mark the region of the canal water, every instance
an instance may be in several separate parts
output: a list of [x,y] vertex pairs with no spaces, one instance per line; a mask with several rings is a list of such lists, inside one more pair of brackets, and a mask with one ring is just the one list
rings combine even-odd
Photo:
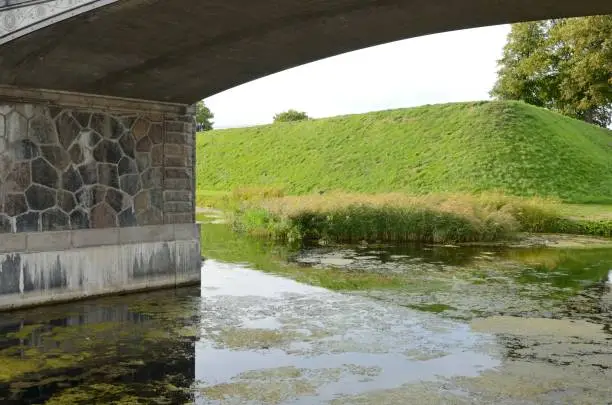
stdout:
[[291,247],[236,235],[224,224],[203,225],[203,264],[202,286],[105,298],[0,314],[0,404],[433,404],[562,404],[599,405],[612,403],[612,249],[496,248],[413,245],[407,246],[380,245]]

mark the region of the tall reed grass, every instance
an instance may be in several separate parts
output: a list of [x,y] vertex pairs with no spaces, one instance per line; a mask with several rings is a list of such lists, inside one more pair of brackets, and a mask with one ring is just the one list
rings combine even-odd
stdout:
[[256,235],[282,240],[321,240],[329,242],[386,241],[417,241],[438,243],[491,241],[511,239],[519,232],[575,233],[612,236],[612,222],[564,219],[559,213],[559,201],[549,199],[512,197],[501,194],[468,195],[464,194],[433,194],[421,196],[411,196],[399,193],[377,194],[354,194],[335,192],[330,194],[253,199],[244,201],[236,212],[233,223],[236,229]]

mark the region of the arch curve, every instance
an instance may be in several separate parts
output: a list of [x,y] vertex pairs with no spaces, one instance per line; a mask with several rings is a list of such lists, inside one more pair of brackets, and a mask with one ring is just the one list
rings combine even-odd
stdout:
[[261,0],[120,0],[88,11],[29,33],[0,46],[0,84],[36,88],[71,91],[187,104],[251,80],[312,61],[350,51],[406,38],[465,28],[541,19],[612,13],[612,3],[608,0]]

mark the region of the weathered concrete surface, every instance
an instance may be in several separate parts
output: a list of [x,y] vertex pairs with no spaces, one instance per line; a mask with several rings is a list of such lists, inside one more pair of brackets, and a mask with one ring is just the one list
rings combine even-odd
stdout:
[[[45,303],[70,300],[105,294],[199,283],[200,279],[201,260],[199,244],[199,227],[195,224],[180,224],[145,227],[30,233],[17,235],[25,237],[23,245],[13,244],[14,251],[0,254],[0,310],[4,310]],[[5,247],[5,242],[15,234],[0,235],[0,246]]]
[[43,27],[74,16],[86,11],[108,4],[118,0],[0,0],[0,11],[2,18],[0,18],[0,44]]
[[191,104],[197,100],[251,80],[288,68],[341,53],[405,38],[445,31],[488,25],[549,18],[612,13],[612,2],[608,0],[381,0],[282,0],[122,0],[38,30],[0,47],[0,84],[61,90]]

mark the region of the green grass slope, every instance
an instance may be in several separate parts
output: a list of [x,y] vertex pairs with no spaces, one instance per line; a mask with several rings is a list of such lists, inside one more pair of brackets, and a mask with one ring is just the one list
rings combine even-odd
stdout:
[[593,202],[608,203],[612,201],[612,132],[539,108],[518,102],[476,102],[425,106],[416,108],[385,111],[292,123],[282,123],[255,127],[212,131],[199,134],[197,141],[197,182],[199,190],[229,190],[244,186],[281,186],[290,194],[302,194],[326,190],[342,190],[367,193],[398,191],[417,194],[433,192],[478,192],[496,190],[519,196],[554,196],[569,202]]

